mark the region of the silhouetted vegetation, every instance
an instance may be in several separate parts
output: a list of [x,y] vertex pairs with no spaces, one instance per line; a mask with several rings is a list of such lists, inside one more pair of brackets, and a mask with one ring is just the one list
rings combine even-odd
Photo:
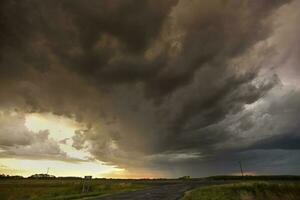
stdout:
[[12,176],[3,174],[0,174],[0,179],[22,179],[25,177],[16,175]]
[[284,175],[272,176],[268,176],[262,175],[260,176],[216,176],[208,177],[205,179],[210,180],[225,180],[223,181],[232,180],[243,180],[264,181],[300,181],[300,176]]
[[31,176],[27,178],[32,179],[55,179],[56,177],[52,175],[46,174],[33,174],[35,175],[31,175]]

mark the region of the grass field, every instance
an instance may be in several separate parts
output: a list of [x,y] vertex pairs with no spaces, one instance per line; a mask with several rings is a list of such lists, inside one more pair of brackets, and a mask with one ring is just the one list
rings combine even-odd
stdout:
[[[176,179],[157,179],[153,180],[149,179],[134,180],[110,179],[93,179],[91,182],[91,187],[89,192],[82,193],[83,179],[55,178],[57,179],[15,179],[9,178],[11,179],[0,179],[0,200],[56,200],[79,199],[83,197],[103,196],[142,189],[146,187],[169,185],[179,184],[184,185],[192,185],[193,187],[198,184],[202,186],[191,191],[187,192],[183,200],[300,200],[300,181],[249,181],[243,180],[245,183],[239,183],[240,180],[226,180],[220,179],[220,181],[201,179],[180,180]],[[213,185],[211,184],[225,184],[223,185]],[[164,190],[161,192],[168,192]]]
[[226,185],[212,186],[197,188],[191,191],[186,193],[186,194],[182,200],[300,200],[300,183],[289,183],[255,182],[247,183],[232,184]]
[[0,199],[4,200],[59,200],[74,199],[84,197],[106,195],[118,193],[127,191],[131,191],[141,189],[145,187],[144,185],[134,183],[126,182],[107,181],[99,180],[92,180],[91,184],[91,188],[89,192],[82,193],[83,180],[62,180],[56,179],[52,180],[30,179],[22,179],[18,180],[0,180]]

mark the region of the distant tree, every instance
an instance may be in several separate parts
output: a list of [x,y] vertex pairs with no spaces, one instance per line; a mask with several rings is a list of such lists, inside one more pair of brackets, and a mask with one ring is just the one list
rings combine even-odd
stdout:
[[25,177],[17,175],[12,176],[3,174],[0,174],[0,179],[22,179]]
[[27,178],[41,179],[50,179],[57,178],[55,176],[47,174],[33,174],[35,175],[31,175],[31,176]]

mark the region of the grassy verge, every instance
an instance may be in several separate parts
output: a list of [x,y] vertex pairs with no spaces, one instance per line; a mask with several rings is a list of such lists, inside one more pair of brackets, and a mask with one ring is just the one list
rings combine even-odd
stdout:
[[5,200],[58,200],[79,199],[85,197],[102,196],[119,193],[121,192],[132,191],[144,188],[146,186],[132,183],[120,182],[92,181],[90,191],[86,193],[82,193],[82,180],[69,180],[65,181],[53,180],[15,180],[13,181],[0,181],[0,200]]
[[204,187],[198,188],[191,191],[187,192],[183,199],[184,200],[300,200],[300,184],[292,183],[281,183],[253,182],[251,183],[244,183],[225,185]]

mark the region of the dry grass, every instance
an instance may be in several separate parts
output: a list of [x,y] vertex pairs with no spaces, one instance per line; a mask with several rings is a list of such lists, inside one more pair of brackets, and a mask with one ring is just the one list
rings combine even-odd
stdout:
[[253,182],[251,183],[245,183],[216,186],[204,187],[193,190],[186,194],[183,200],[300,200],[300,183],[281,183]]
[[145,186],[131,183],[113,182],[109,182],[94,180],[92,182],[90,191],[87,193],[82,193],[82,180],[40,180],[21,179],[19,180],[0,180],[0,199],[3,200],[56,200],[73,199],[90,196],[97,196],[104,195],[113,194],[126,191],[130,191],[140,189]]

